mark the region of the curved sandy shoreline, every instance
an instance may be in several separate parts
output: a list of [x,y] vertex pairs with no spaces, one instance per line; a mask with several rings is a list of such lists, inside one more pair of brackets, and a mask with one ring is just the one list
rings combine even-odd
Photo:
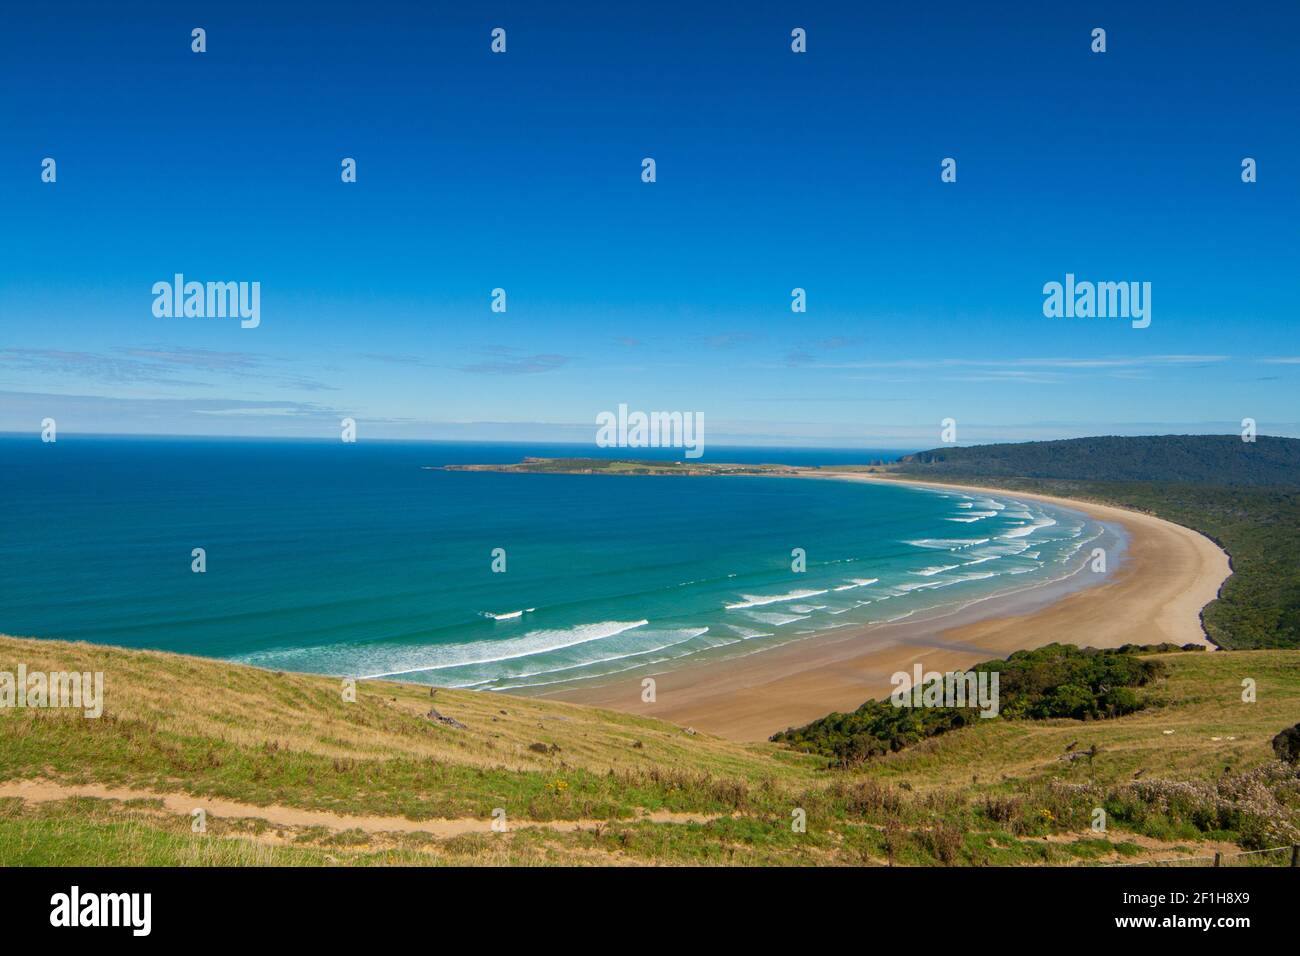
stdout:
[[[1121,525],[1130,537],[1122,565],[1107,582],[1075,592],[1042,609],[1028,613],[998,616],[958,625],[942,620],[851,628],[833,636],[817,636],[737,659],[693,664],[656,674],[656,702],[642,702],[641,675],[591,687],[571,688],[542,696],[657,717],[739,740],[761,740],[784,728],[802,724],[835,711],[852,711],[869,698],[882,697],[891,690],[890,675],[919,663],[927,670],[946,671],[1056,641],[1099,647],[1168,642],[1208,644],[1200,620],[1201,609],[1216,596],[1230,572],[1228,556],[1204,535],[1162,519],[1118,507],[995,487],[907,481],[902,483],[966,491],[976,489],[1073,508],[1096,519]],[[859,474],[822,474],[818,478],[872,482],[898,481]]]

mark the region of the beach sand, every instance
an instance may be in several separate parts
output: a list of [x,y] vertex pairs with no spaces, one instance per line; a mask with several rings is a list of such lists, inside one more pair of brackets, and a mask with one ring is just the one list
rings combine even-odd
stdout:
[[[843,630],[798,641],[736,659],[689,664],[673,670],[639,673],[596,686],[564,689],[545,696],[660,718],[737,740],[761,740],[788,727],[801,725],[834,711],[851,712],[867,699],[884,697],[893,689],[889,676],[920,663],[924,669],[942,672],[1054,642],[1100,647],[1169,642],[1208,644],[1200,620],[1201,609],[1215,597],[1230,572],[1228,556],[1206,536],[1151,516],[1111,506],[982,486],[982,490],[1069,507],[1123,527],[1130,539],[1119,568],[1103,583],[1075,591],[1046,606],[1026,613],[956,615],[927,622],[903,622]],[[656,680],[656,702],[642,702],[641,680],[651,674]],[[866,481],[895,480],[849,474],[819,478]],[[906,483],[971,491],[970,487],[927,482]]]

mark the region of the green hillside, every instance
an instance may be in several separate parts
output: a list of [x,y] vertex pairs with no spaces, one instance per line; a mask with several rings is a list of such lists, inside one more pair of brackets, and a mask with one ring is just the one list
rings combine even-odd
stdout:
[[1000,720],[1066,718],[1083,720],[1112,719],[1142,710],[1146,704],[1137,691],[1167,672],[1157,655],[1184,650],[1203,651],[1203,645],[1144,647],[1131,646],[1107,649],[1084,648],[1053,643],[1036,649],[1016,651],[1006,659],[991,660],[969,667],[969,674],[998,676],[998,710],[985,715],[975,706],[940,706],[936,700],[931,706],[899,707],[890,697],[867,701],[851,714],[836,714],[773,735],[772,740],[831,758],[837,766],[848,767],[991,718]]
[[[103,671],[105,710],[98,720],[64,709],[0,708],[0,864],[253,865],[505,864],[682,865],[1086,864],[1202,856],[1299,840],[1300,782],[1295,766],[1278,762],[1270,741],[1300,715],[1300,651],[1160,655],[1159,675],[1137,689],[1141,709],[1109,720],[1039,719],[978,721],[844,770],[828,768],[826,758],[773,744],[738,744],[651,719],[541,700],[375,681],[360,682],[354,702],[344,700],[338,679],[268,671],[204,659],[75,643],[0,638],[0,669]],[[1104,834],[1089,829],[1095,808],[1105,808],[1111,823]],[[1249,676],[1258,686],[1258,703],[1241,702],[1241,681]],[[194,832],[192,810],[207,808],[205,832]],[[508,823],[504,833],[490,828],[496,812]]]
[[1300,440],[1260,435],[1254,442],[1246,442],[1238,435],[1170,435],[1134,437],[1110,436],[1050,441],[939,448],[903,457],[897,469],[903,473],[934,476],[965,476],[1199,483],[1236,487],[1280,486],[1300,489]]

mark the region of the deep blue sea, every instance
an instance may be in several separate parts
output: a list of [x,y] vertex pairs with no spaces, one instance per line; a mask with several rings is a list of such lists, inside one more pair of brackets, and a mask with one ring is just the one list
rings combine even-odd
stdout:
[[[897,620],[1077,573],[1103,528],[1081,514],[1007,497],[794,478],[666,478],[445,472],[425,467],[451,463],[516,461],[526,455],[649,457],[657,452],[534,445],[91,438],[63,435],[52,445],[32,435],[0,438],[0,633],[71,639],[213,656],[274,668],[355,676],[387,675],[442,685],[508,689],[583,681],[644,665],[668,666],[699,654],[738,654],[855,624]],[[895,456],[898,452],[713,448],[705,460],[839,465]],[[206,573],[190,570],[195,547],[206,551]],[[806,572],[792,572],[792,549],[806,552]],[[506,572],[492,572],[492,553],[504,548]]]

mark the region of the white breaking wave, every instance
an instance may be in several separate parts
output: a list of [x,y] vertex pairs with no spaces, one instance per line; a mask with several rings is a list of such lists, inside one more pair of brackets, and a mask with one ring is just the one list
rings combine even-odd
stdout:
[[910,573],[922,576],[931,576],[960,567],[961,565],[953,564],[955,565],[935,566],[911,572]]
[[496,613],[484,611],[478,613],[483,617],[498,621],[509,620],[521,618],[526,611],[522,609],[511,612],[501,613]]
[[852,583],[835,587],[833,590],[837,592],[849,590],[877,583],[880,580],[877,578],[872,578],[868,579],[849,579]]
[[610,637],[649,624],[647,619],[633,622],[610,621],[585,624],[562,630],[549,629],[534,631],[515,639],[478,641],[465,644],[436,646],[423,648],[418,652],[424,662],[413,666],[404,666],[378,673],[363,675],[362,679],[372,679],[408,673],[423,672],[510,660],[553,651]]
[[736,610],[762,606],[775,603],[797,600],[827,593],[826,589],[819,590],[799,590],[781,595],[741,595],[746,600],[739,602],[725,605],[726,610]]
[[798,621],[806,620],[808,615],[783,614],[779,612],[763,612],[747,611],[747,615],[752,619],[765,624],[778,627]]
[[958,548],[988,543],[991,538],[965,539],[922,539],[905,541],[904,543],[918,547],[932,549],[952,550]]
[[949,583],[955,583],[951,581],[939,580],[940,581],[917,582],[909,582],[897,585],[896,588],[901,592],[908,592],[920,589],[941,587]]
[[768,637],[773,636],[771,632],[759,631],[751,629],[738,625],[729,623],[725,625],[743,640],[748,640],[754,638]]
[[[611,655],[565,665],[506,675],[500,678],[492,678],[449,686],[472,687],[492,683],[497,680],[525,680],[529,678],[588,668],[627,659],[656,653],[691,641],[707,633],[709,627],[698,627],[648,633],[647,636],[673,638],[662,644],[622,654]],[[528,686],[527,683],[509,686]]]
[[1001,535],[999,537],[1005,539],[1012,539],[1024,537],[1032,534],[1040,529],[1053,526],[1057,524],[1056,520],[1052,518],[1044,516],[1035,520],[1032,524],[1016,528]]

